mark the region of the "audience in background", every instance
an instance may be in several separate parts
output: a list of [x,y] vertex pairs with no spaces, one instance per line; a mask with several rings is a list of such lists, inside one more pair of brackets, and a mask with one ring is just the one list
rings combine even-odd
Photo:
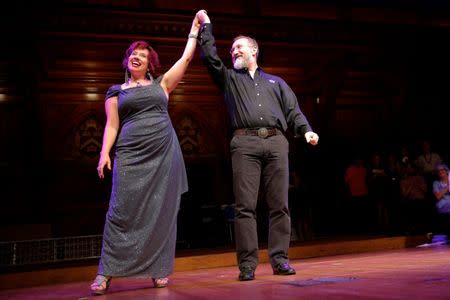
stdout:
[[[385,158],[377,151],[372,157],[367,168],[360,154],[356,156],[351,165],[346,168],[344,179],[347,193],[346,220],[353,227],[349,227],[352,233],[379,233],[424,234],[433,231],[435,237],[442,233],[443,229],[450,227],[450,213],[450,195],[442,192],[448,183],[442,176],[448,173],[448,169],[443,165],[441,155],[432,150],[430,140],[424,140],[421,149],[417,151],[404,144],[398,148],[398,155],[391,153]],[[440,179],[436,182],[436,166],[439,166]],[[438,211],[440,218],[435,218]],[[417,157],[411,153],[418,153]]]

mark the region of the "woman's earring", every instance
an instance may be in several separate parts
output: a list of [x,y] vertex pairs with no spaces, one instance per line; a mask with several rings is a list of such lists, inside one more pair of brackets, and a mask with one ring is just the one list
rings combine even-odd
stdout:
[[153,81],[153,78],[149,70],[147,70],[147,76],[150,81]]
[[125,75],[124,80],[125,78],[125,83],[128,83],[129,79],[129,76],[128,71],[129,70],[125,69]]

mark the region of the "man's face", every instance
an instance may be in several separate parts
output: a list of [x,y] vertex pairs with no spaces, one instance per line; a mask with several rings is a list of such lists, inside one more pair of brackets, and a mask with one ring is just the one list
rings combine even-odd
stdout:
[[245,38],[241,38],[241,39],[236,40],[233,44],[230,50],[233,65],[235,69],[239,70],[248,67],[253,54],[255,53],[255,48],[250,45],[249,41]]
[[438,175],[441,179],[445,179],[446,178],[448,174],[447,170],[443,168],[439,168],[438,171]]

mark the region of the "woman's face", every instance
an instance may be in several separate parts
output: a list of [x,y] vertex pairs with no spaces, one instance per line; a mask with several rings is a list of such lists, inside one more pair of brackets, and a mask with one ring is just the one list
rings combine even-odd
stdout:
[[137,48],[132,52],[128,59],[128,70],[135,73],[137,72],[141,72],[145,73],[147,71],[149,62],[148,58],[149,56],[149,50],[147,49],[139,49]]

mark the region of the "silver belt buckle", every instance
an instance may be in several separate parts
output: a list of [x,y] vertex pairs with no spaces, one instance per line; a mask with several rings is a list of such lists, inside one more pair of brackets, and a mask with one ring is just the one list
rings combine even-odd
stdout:
[[257,132],[258,136],[261,138],[267,138],[269,134],[269,132],[267,128],[263,127],[261,128],[259,128]]

